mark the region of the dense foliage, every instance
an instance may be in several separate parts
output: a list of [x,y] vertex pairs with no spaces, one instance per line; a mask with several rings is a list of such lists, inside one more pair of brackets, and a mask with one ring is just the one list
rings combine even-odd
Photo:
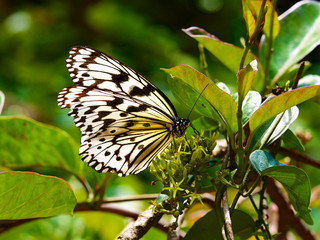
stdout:
[[[141,0],[133,4],[122,1],[97,1],[80,5],[75,2],[49,1],[45,3],[27,2],[15,8],[12,2],[3,2],[7,13],[2,13],[1,29],[5,36],[1,38],[0,109],[0,196],[0,239],[50,238],[55,239],[114,239],[125,227],[127,218],[146,218],[146,228],[136,234],[146,239],[165,239],[185,236],[185,239],[219,239],[228,238],[283,239],[291,234],[292,238],[315,239],[320,236],[319,193],[319,140],[318,125],[320,85],[319,57],[316,55],[320,41],[320,3],[307,1],[299,2],[278,17],[276,0],[244,0],[232,6],[225,1],[195,1],[193,5],[173,3],[166,19],[156,11],[167,11],[169,5],[157,3],[152,8]],[[150,168],[142,173],[121,178],[113,174],[100,174],[88,167],[78,156],[79,134],[68,115],[56,106],[56,94],[71,82],[63,65],[69,48],[74,45],[90,45],[120,59],[128,65],[144,72],[148,79],[159,79],[168,76],[168,85],[162,82],[155,83],[162,89],[167,87],[177,100],[173,102],[181,117],[190,116],[193,127],[189,129],[185,137],[177,138],[169,148],[156,158]],[[174,9],[185,8],[180,20],[175,15]],[[212,19],[219,23],[219,28],[213,29]],[[173,31],[175,27],[184,28],[182,32]],[[141,15],[145,6],[150,12]],[[202,27],[187,27],[196,24]],[[159,222],[162,217],[167,223]],[[143,216],[138,214],[146,209]]]

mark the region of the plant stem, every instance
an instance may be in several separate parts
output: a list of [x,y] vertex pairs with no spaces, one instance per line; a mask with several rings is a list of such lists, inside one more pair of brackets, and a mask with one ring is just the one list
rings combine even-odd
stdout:
[[104,196],[106,188],[108,181],[110,178],[112,174],[113,173],[107,173],[99,189],[98,195],[99,193],[98,198],[97,204],[96,206],[100,207],[100,206],[103,201]]
[[[265,71],[264,84],[262,95],[263,95],[266,90],[266,88],[268,81],[270,65],[273,52],[273,47],[272,49],[273,41],[273,24],[275,12],[276,0],[272,0],[273,11],[271,13],[271,20],[269,32],[269,36],[266,40],[266,60],[264,68]],[[273,81],[270,86],[271,88],[274,83]]]

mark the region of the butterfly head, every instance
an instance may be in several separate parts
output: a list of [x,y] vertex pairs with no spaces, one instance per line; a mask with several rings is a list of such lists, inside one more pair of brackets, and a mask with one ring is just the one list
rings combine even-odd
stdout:
[[175,128],[173,132],[174,132],[174,135],[178,136],[182,136],[187,128],[191,125],[191,124],[190,120],[177,117],[175,117],[175,124],[176,122]]

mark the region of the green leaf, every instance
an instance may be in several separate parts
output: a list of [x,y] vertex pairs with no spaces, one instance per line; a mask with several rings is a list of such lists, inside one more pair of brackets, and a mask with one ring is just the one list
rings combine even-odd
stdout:
[[67,133],[60,129],[28,119],[19,117],[0,117],[0,165],[12,168],[22,168],[35,166],[48,167],[53,167],[66,170],[75,173],[79,173],[81,169],[80,168],[81,160],[78,155],[78,145],[74,141]]
[[260,147],[262,144],[267,145],[271,144],[273,142],[279,138],[290,126],[297,118],[299,114],[299,110],[298,107],[294,106],[283,113],[278,114],[275,118],[271,119],[258,128],[259,129],[255,132],[253,137],[250,137],[249,145],[249,149],[253,150],[254,149]]
[[281,165],[285,165],[284,164],[277,162],[269,153],[262,150],[256,150],[250,154],[249,158],[252,164],[252,165],[259,174],[262,174],[263,171],[268,168]]
[[242,119],[242,123],[245,124],[249,119],[253,113],[253,112],[257,110],[261,104],[262,99],[260,94],[258,93],[260,92],[253,91],[249,91],[245,98],[243,102],[242,108],[243,114]]
[[290,149],[295,149],[299,151],[305,151],[305,147],[302,144],[298,137],[289,129],[287,129],[287,131],[282,135],[281,139],[285,148]]
[[[274,13],[273,21],[272,18],[272,11],[274,11],[274,9],[271,1],[269,0],[267,0],[266,3],[265,7],[267,7],[267,11],[265,17],[263,32],[264,32],[265,36],[270,37],[270,29],[271,21],[273,25],[272,34],[273,39],[274,39],[278,36],[280,29],[280,24],[278,18],[277,12]],[[260,8],[262,3],[262,1],[252,0],[247,0],[248,5],[250,10],[253,12],[256,17],[259,15]]]
[[[275,128],[270,127],[270,131],[272,131],[272,133],[270,137],[268,137],[268,139],[266,143],[268,145],[270,144],[279,138],[290,126],[297,118],[299,114],[299,108],[295,106],[287,110],[282,114],[280,114],[275,118],[274,122],[277,121],[279,121],[278,122]],[[269,133],[269,128],[268,131],[266,133],[267,136]],[[279,116],[279,119],[276,118]]]
[[301,217],[305,222],[309,224],[313,224],[313,220],[310,214],[309,206],[311,193],[310,183],[308,177],[304,171],[294,166],[289,166],[282,164],[278,162],[268,153],[264,151],[260,150],[256,150],[251,154],[249,158],[254,168],[263,176],[268,176],[280,182],[287,192],[290,200],[299,217]]
[[309,179],[306,173],[301,169],[294,166],[290,166],[284,165],[286,166],[278,166],[266,169],[261,174],[271,177],[281,183],[287,192],[290,200],[293,206],[297,213],[297,216],[301,218],[308,224],[313,225],[313,220],[310,213],[311,210],[308,207],[310,202],[311,190]]
[[241,103],[249,91],[251,87],[253,80],[258,70],[257,67],[257,62],[258,61],[254,60],[251,62],[244,68],[239,71],[237,76],[237,80],[238,96]]
[[[186,65],[179,65],[169,69],[162,69],[166,72],[170,74],[173,80],[169,81],[169,83],[174,94],[182,101],[191,108],[190,100],[187,99],[192,99],[192,103],[193,105],[202,91],[201,97],[195,108],[195,110],[202,114],[204,116],[211,118],[216,119],[216,115],[225,125],[231,135],[237,131],[237,118],[236,120],[237,105],[231,96],[222,90],[208,78],[204,75],[191,67]],[[182,87],[183,82],[188,87]],[[202,98],[206,101],[201,102]]]
[[[182,29],[185,33],[199,42],[222,63],[235,74],[237,74],[239,70],[239,66],[244,51],[243,49],[228,43],[223,42],[213,35],[207,32],[203,29],[196,27],[191,27],[187,29]],[[254,60],[257,60],[258,66],[258,73],[256,77],[254,86],[259,89],[263,82],[264,76],[264,72],[263,68],[261,64],[257,58],[253,53],[249,52],[244,63],[245,66]]]
[[[273,52],[270,64],[270,71],[269,75],[273,86],[277,80],[299,61],[314,49],[320,42],[320,3],[313,1],[302,1],[297,3],[283,14],[279,17],[281,30],[278,36],[273,43]],[[261,49],[261,60],[263,65],[265,65],[266,47],[265,41],[263,41]]]
[[[192,126],[199,131],[201,130],[206,131],[208,131],[213,130],[218,128],[219,124],[219,123],[211,118],[210,118],[203,116],[204,117],[200,117],[192,121]],[[193,130],[192,133],[193,134],[194,134]]]
[[294,106],[310,99],[320,94],[320,86],[312,86],[308,87],[305,87],[292,90],[284,93],[278,96],[276,96],[263,105],[256,111],[252,115],[249,121],[249,126],[252,134],[261,126],[266,122],[274,117],[280,113]]
[[256,25],[256,21],[254,17],[252,12],[248,6],[248,4],[247,0],[242,0],[243,14],[244,19],[246,24],[247,32],[250,38],[251,38],[254,32]]
[[69,214],[71,215],[76,204],[76,199],[72,190],[68,183],[60,178],[42,175],[30,172],[2,172],[0,175],[0,219],[12,220],[15,219],[25,219],[55,216],[61,214]]
[[[203,217],[198,220],[191,228],[187,233],[184,239],[186,240],[203,239],[213,239],[218,240],[223,239],[219,225],[220,225],[218,221],[218,217],[215,210],[212,210]],[[253,219],[249,215],[242,211],[235,209],[231,219],[233,232],[235,236],[241,239],[246,239],[250,238],[253,234],[255,230],[255,223]],[[220,220],[223,221],[223,219]]]
[[2,111],[5,101],[5,96],[3,92],[1,90],[0,92],[0,113],[1,115]]
[[320,76],[318,75],[307,75],[305,76],[299,80],[298,87],[303,87],[316,85],[320,85]]

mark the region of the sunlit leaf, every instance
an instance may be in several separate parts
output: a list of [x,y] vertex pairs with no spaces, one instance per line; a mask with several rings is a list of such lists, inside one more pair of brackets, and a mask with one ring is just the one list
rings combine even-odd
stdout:
[[258,92],[254,91],[249,91],[245,98],[243,102],[242,109],[243,112],[242,121],[243,124],[247,122],[252,114],[253,114],[253,112],[257,110],[261,104],[262,99],[260,94]]
[[[218,218],[216,210],[212,210],[203,217],[198,220],[191,228],[187,233],[184,239],[186,240],[203,239],[213,239],[218,240],[223,239],[221,232],[221,228],[219,226]],[[233,234],[240,239],[246,239],[250,238],[253,234],[255,230],[255,223],[253,219],[246,213],[240,210],[235,209],[231,217]],[[220,220],[223,221],[223,219]]]
[[[267,35],[268,39],[270,36],[270,32],[271,22],[273,25],[272,34],[272,38],[275,39],[279,33],[280,29],[280,24],[278,19],[278,15],[276,11],[274,12],[274,16],[272,20],[272,13],[274,10],[271,0],[267,0],[266,3],[265,7],[267,7],[267,13],[266,11],[264,26],[263,31],[266,37]],[[249,8],[257,18],[258,14],[259,15],[260,8],[263,1],[261,0],[247,0],[247,3]]]
[[36,166],[61,168],[71,172],[78,173],[80,170],[80,165],[81,161],[78,155],[78,146],[66,132],[57,128],[28,119],[19,117],[0,117],[0,165],[17,168],[22,168]]
[[[206,100],[206,103],[201,104],[197,104],[196,110],[200,112],[205,116],[211,118],[213,117],[212,111],[216,112],[220,119],[232,133],[237,132],[237,122],[236,117],[237,105],[231,96],[222,90],[208,78],[206,76],[187,65],[179,65],[172,68],[163,70],[170,74],[173,79],[169,83],[171,84],[173,92],[177,91],[176,95],[184,98],[182,101],[190,104],[189,98],[193,98],[195,102],[201,92],[202,92],[201,98]],[[182,88],[180,84],[185,83],[189,88]],[[197,94],[193,93],[195,92],[190,92],[193,89]]]
[[253,80],[258,70],[257,67],[257,62],[258,61],[254,60],[252,62],[248,64],[245,68],[241,69],[238,73],[237,78],[238,96],[241,103],[249,91],[253,82]]
[[280,113],[294,106],[310,99],[320,94],[320,86],[312,86],[308,87],[305,87],[292,90],[284,93],[278,96],[276,96],[263,105],[256,111],[252,115],[249,121],[249,125],[250,127],[251,133],[255,131],[266,122]]
[[316,85],[320,85],[320,76],[318,75],[307,75],[305,76],[299,80],[298,88],[299,87],[303,87]]
[[248,6],[247,0],[242,0],[242,6],[244,19],[246,23],[247,32],[250,38],[251,38],[254,32],[256,25],[256,21],[254,17],[252,12]]
[[[182,30],[187,34],[199,42],[222,63],[235,74],[239,71],[240,64],[242,56],[244,51],[243,49],[228,43],[224,42],[220,40],[215,36],[207,32],[203,29],[196,27],[190,27],[190,28]],[[253,53],[249,52],[244,63],[245,66],[254,60],[257,60],[258,66],[258,73],[255,79],[254,88],[258,88],[262,85],[264,73],[263,68],[261,64]]]
[[305,222],[309,224],[313,224],[313,220],[310,214],[310,211],[308,207],[310,202],[311,190],[310,183],[307,174],[301,169],[294,166],[289,166],[279,163],[268,153],[264,151],[260,150],[256,150],[251,154],[249,158],[252,164],[257,171],[263,176],[268,176],[280,182],[287,192],[290,200],[299,217],[301,217]]
[[[297,3],[279,17],[281,26],[281,30],[278,36],[273,43],[273,52],[270,65],[270,79],[272,79],[272,85],[286,72],[300,60],[313,50],[320,42],[320,3],[315,1],[302,1]],[[263,65],[266,58],[266,45],[264,40],[261,49],[261,60]]]
[[1,90],[0,93],[0,115],[2,112],[5,100],[5,96],[3,92]]
[[47,176],[29,172],[2,172],[0,175],[0,219],[25,219],[55,216],[61,214],[72,214],[74,208],[76,204],[76,199],[71,188],[68,183],[61,179],[56,177]]

